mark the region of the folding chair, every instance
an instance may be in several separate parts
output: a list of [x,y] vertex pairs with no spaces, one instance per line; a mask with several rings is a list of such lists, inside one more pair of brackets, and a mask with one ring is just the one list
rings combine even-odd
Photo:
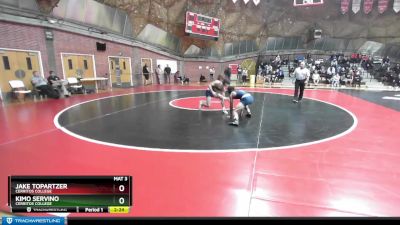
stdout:
[[11,80],[10,79],[9,84],[10,85],[12,92],[14,98],[21,99],[18,97],[23,96],[25,100],[25,96],[31,94],[32,92],[32,91],[27,89],[24,84],[23,81],[19,80]]
[[67,79],[69,87],[69,91],[74,94],[79,93],[83,94],[85,89],[84,87],[79,80],[75,77],[68,77]]

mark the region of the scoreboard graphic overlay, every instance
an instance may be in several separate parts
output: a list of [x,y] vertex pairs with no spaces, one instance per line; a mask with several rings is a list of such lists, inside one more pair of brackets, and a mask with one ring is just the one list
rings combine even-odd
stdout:
[[132,194],[132,176],[66,176],[62,177],[46,176],[10,176],[8,188],[9,192],[8,200],[8,204],[12,212],[37,213],[128,213],[133,201]]
[[220,29],[220,19],[203,15],[196,13],[187,11],[186,14],[186,21],[185,32],[190,36],[191,36],[204,39],[213,39],[217,41],[219,37]]

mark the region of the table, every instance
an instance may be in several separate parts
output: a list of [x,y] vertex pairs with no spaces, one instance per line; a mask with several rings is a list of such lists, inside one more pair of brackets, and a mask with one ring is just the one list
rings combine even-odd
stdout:
[[[96,93],[98,89],[97,81],[98,83],[98,81],[103,82],[107,82],[109,78],[105,77],[98,77],[94,78],[83,78],[79,80],[82,82],[86,82],[84,81],[88,82],[93,81],[95,82]],[[103,84],[101,89],[104,90],[106,90],[107,83]]]

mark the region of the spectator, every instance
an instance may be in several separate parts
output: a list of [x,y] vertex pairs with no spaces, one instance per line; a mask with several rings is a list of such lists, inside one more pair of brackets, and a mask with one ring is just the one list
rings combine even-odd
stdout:
[[257,75],[260,76],[262,75],[262,70],[261,66],[259,66],[257,71]]
[[315,69],[318,73],[319,72],[322,70],[321,62],[318,60],[319,61],[315,61]]
[[180,82],[180,73],[178,70],[174,75],[174,82],[175,84]]
[[383,76],[382,81],[382,82],[386,84],[391,84],[393,80],[393,77],[389,68],[387,68],[387,70],[386,68]]
[[284,73],[282,69],[278,68],[276,71],[275,76],[276,81],[279,82],[283,80],[284,78]]
[[275,65],[280,66],[281,64],[281,59],[279,54],[278,54],[275,59],[274,62]]
[[343,66],[339,71],[340,80],[340,84],[343,85],[346,83],[345,81],[347,73],[345,68]]
[[369,72],[372,68],[373,70],[373,64],[371,59],[367,60],[367,69]]
[[318,72],[319,71],[314,71],[313,76],[312,74],[312,79],[315,86],[317,86],[319,84],[320,80],[320,76]]
[[156,78],[157,82],[157,84],[160,84],[160,78],[162,71],[160,65],[158,65],[155,71]]
[[146,63],[143,67],[143,70],[142,70],[144,78],[145,78],[144,83],[144,85],[147,85],[149,80],[150,75],[147,64]]
[[273,69],[272,65],[267,65],[267,75],[272,75]]
[[389,66],[390,62],[390,58],[387,56],[383,58],[382,63],[383,64],[388,64]]
[[396,74],[394,77],[393,83],[393,87],[400,87],[400,74]]
[[290,79],[291,77],[291,76],[294,72],[295,71],[295,67],[289,67],[289,71],[287,72],[289,72],[288,76],[289,76]]
[[167,80],[169,84],[170,82],[171,68],[170,68],[168,64],[167,64],[165,68],[164,69],[164,79],[166,84],[167,82]]
[[335,67],[336,68],[338,64],[338,62],[336,56],[334,56],[331,62],[331,66]]
[[329,79],[330,79],[336,74],[336,70],[335,67],[331,66],[329,67],[328,68],[326,74],[327,74],[326,78]]
[[64,80],[62,80],[56,75],[55,75],[54,71],[50,71],[50,74],[47,80],[48,80],[48,83],[54,88],[58,88],[60,89],[59,94],[62,90],[62,92],[65,97],[68,97],[72,94],[67,90],[66,86],[68,85],[68,81]]
[[227,79],[229,82],[231,78],[231,70],[228,66],[224,71],[225,79]]
[[392,69],[395,74],[395,75],[399,75],[400,73],[400,64],[396,64],[396,66]]
[[238,65],[238,75],[237,80],[242,81],[243,71],[243,70],[241,66],[242,65]]
[[182,85],[186,83],[189,84],[189,78],[188,78],[184,75],[180,76],[178,78],[182,84]]
[[34,87],[40,91],[42,93],[51,98],[57,99],[60,97],[58,92],[54,90],[52,86],[48,85],[47,81],[43,77],[42,78],[36,70],[35,72],[34,70],[32,79],[31,81]]
[[210,76],[210,81],[213,81],[214,80],[213,77],[215,73],[215,68],[213,67],[209,70]]
[[332,84],[331,82],[332,87],[339,87],[340,78],[339,74],[335,74],[332,78]]
[[247,68],[244,68],[243,71],[242,78],[242,82],[244,85],[247,81],[248,72]]
[[360,71],[356,71],[353,76],[352,84],[353,86],[357,86],[357,84],[360,88],[361,87],[361,83],[362,79]]
[[350,73],[346,73],[345,76],[344,80],[345,84],[345,85],[349,85],[352,86],[353,78],[356,73],[356,71],[351,71]]
[[267,64],[266,63],[262,63],[261,66],[262,72],[261,73],[263,77],[264,75],[264,78],[267,74]]
[[201,74],[200,76],[200,80],[199,78],[200,83],[205,82],[207,82],[206,78],[204,78],[206,77]]

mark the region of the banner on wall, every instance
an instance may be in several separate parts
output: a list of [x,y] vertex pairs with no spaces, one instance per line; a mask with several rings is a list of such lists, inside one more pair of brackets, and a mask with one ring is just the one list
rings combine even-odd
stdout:
[[389,0],[379,0],[378,3],[378,10],[380,14],[381,12],[381,14],[385,12],[387,10],[388,6]]
[[352,10],[354,14],[355,12],[355,14],[359,12],[361,5],[361,0],[353,0],[352,5]]
[[374,0],[364,0],[364,8],[363,6],[364,10],[364,13],[367,14],[368,14],[372,11]]
[[394,0],[393,10],[397,13],[400,11],[400,0]]
[[231,80],[237,80],[238,68],[238,64],[229,64],[228,68],[229,67],[231,71]]
[[238,64],[229,64],[229,68],[231,69],[231,74],[236,74],[237,76],[238,72]]
[[341,3],[341,10],[342,14],[346,14],[348,12],[350,3],[350,0],[342,0]]

